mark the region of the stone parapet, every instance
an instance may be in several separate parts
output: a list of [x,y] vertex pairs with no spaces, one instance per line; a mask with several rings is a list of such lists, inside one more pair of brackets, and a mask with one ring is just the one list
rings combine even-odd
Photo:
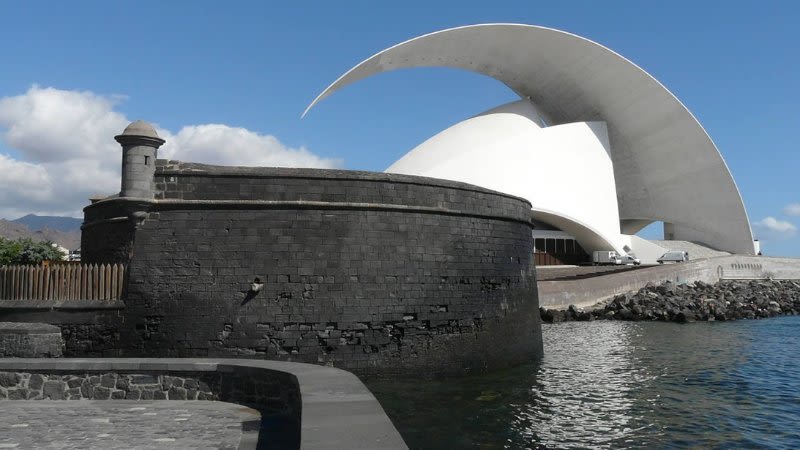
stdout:
[[156,199],[174,200],[163,205],[178,205],[180,200],[206,202],[201,204],[211,205],[216,200],[222,205],[232,201],[242,205],[251,200],[253,207],[274,205],[303,207],[303,202],[313,209],[328,204],[337,205],[341,208],[401,209],[408,210],[416,208],[423,211],[493,217],[530,223],[530,204],[527,200],[464,183],[417,176],[345,170],[215,166],[202,164],[159,160],[155,175]]

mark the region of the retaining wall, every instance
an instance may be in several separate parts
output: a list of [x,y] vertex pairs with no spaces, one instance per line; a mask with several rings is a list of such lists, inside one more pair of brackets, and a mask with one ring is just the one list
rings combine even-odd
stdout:
[[43,323],[32,323],[0,322],[0,358],[7,357],[42,358],[54,358],[62,356],[64,344],[59,327]]

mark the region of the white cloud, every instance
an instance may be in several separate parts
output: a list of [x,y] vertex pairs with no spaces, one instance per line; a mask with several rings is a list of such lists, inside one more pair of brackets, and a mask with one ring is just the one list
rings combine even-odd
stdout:
[[52,184],[48,173],[42,166],[34,164],[18,161],[4,155],[0,154],[0,171],[3,175],[0,179],[0,203],[7,203],[12,202],[17,198],[21,196],[26,196],[35,202],[42,202],[52,195]]
[[788,215],[789,216],[800,216],[800,203],[793,203],[786,205],[783,210],[784,214]]
[[120,133],[129,122],[123,114],[113,111],[113,100],[89,92],[69,91],[33,86],[25,94],[13,97],[0,98],[0,127],[4,128],[3,138],[7,145],[20,151],[27,162],[55,162],[108,155],[118,156],[113,136]]
[[766,239],[783,239],[791,237],[795,235],[797,231],[797,227],[790,222],[777,219],[771,216],[768,216],[754,224],[757,230],[764,234]]
[[[71,91],[33,86],[25,94],[0,98],[0,137],[7,147],[16,151],[14,156],[0,152],[0,218],[14,218],[29,213],[82,216],[81,209],[88,204],[88,198],[97,194],[107,195],[119,191],[120,148],[113,138],[132,121],[114,109],[120,97],[103,96],[87,91]],[[289,148],[275,137],[221,124],[187,125],[175,134],[159,128],[158,133],[168,141],[159,152],[159,157],[212,164],[261,166],[315,167],[326,168],[342,166],[341,160],[321,158],[304,148]]]
[[167,134],[164,138],[168,141],[159,152],[159,157],[212,164],[224,164],[254,166],[310,167],[325,168],[340,167],[343,161],[322,158],[303,148],[288,148],[272,135],[262,135],[247,129],[218,124],[185,126],[175,135]]

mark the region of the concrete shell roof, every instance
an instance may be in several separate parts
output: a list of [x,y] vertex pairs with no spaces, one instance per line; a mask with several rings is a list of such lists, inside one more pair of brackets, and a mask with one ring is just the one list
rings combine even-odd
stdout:
[[551,119],[554,125],[582,121],[603,121],[607,123],[617,186],[620,220],[666,221],[713,247],[739,253],[753,254],[752,233],[741,197],[725,162],[711,139],[696,119],[676,97],[645,71],[615,52],[590,40],[558,30],[522,24],[481,24],[449,29],[417,37],[384,50],[362,62],[343,75],[320,94],[306,110],[337,90],[351,83],[375,74],[403,68],[422,67],[448,67],[465,69],[486,75],[501,81],[523,98],[528,96]]

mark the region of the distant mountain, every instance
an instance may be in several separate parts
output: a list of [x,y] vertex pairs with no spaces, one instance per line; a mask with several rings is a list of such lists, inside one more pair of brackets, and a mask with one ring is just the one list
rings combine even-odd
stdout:
[[11,239],[29,238],[35,241],[51,241],[71,250],[79,248],[81,236],[80,225],[80,220],[72,218],[57,218],[58,219],[67,219],[79,221],[77,228],[70,231],[62,231],[53,229],[46,227],[40,229],[32,230],[24,224],[16,221],[11,221],[0,219],[0,237]]
[[33,214],[29,214],[25,216],[14,220],[11,222],[22,224],[31,230],[42,230],[46,228],[51,230],[55,230],[65,232],[70,232],[79,231],[82,221],[82,219],[70,217],[52,216],[38,216]]

